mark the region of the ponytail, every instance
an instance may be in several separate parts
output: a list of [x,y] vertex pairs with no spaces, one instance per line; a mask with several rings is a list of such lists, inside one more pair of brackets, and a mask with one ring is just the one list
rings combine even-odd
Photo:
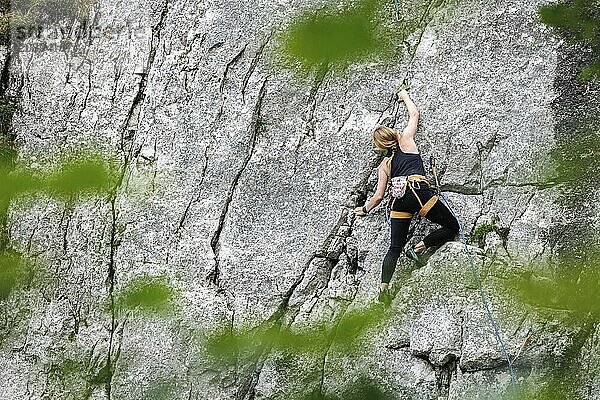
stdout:
[[396,153],[398,146],[399,135],[394,129],[384,126],[379,126],[373,133],[373,139],[377,147],[383,150],[387,150],[389,154],[389,152]]

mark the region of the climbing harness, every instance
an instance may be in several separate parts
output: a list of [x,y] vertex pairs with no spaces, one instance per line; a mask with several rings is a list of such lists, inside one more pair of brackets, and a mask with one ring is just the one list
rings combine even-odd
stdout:
[[[438,200],[438,196],[434,196],[424,204],[416,192],[415,188],[419,189],[422,182],[424,182],[429,185],[427,178],[421,175],[412,175],[405,177],[400,177],[405,179],[406,184],[403,191],[405,191],[408,186],[421,206],[420,210],[416,214],[420,217],[424,217],[428,213]],[[411,219],[415,214],[411,212],[395,211],[393,210],[393,206],[397,198],[403,197],[401,196],[394,196],[394,187],[392,187],[392,191],[388,205],[387,210],[389,210],[389,217],[386,212],[386,216],[390,225],[391,223],[391,219]]]
[[[407,236],[411,237],[424,216],[427,214],[439,199],[439,183],[435,166],[435,160],[432,155],[430,158],[431,171],[435,181],[435,185],[434,187],[426,177],[419,175],[412,175],[408,177],[397,177],[400,178],[406,178],[407,185],[415,196],[421,207],[421,209],[416,213],[417,219],[415,223],[410,228]],[[395,195],[394,180],[397,178],[392,178],[392,187],[386,210],[386,220],[390,226],[392,218],[408,219],[414,217],[413,213],[408,212],[392,211],[393,205],[396,198],[401,198],[404,194],[399,195]],[[438,194],[432,197],[424,204],[414,189],[420,189],[420,182],[426,182],[429,187],[435,189]],[[391,162],[391,157],[388,161],[388,167]]]
[[445,195],[440,192],[440,197],[443,202],[458,221],[460,238],[464,246],[464,249],[468,257],[471,269],[477,285],[480,296],[490,322],[492,326],[497,340],[501,348],[503,354],[508,363],[509,371],[511,378],[511,382],[514,390],[516,387],[516,378],[513,369],[513,364],[514,360],[511,360],[501,336],[496,322],[490,310],[489,305],[476,268],[470,251],[467,245],[461,222],[459,218],[451,206],[451,204]]

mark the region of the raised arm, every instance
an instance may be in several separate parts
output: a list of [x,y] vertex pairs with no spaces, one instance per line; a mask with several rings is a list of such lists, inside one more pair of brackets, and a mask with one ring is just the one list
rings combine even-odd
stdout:
[[401,146],[402,144],[403,151],[408,151],[410,152],[417,151],[416,144],[414,144],[414,137],[416,133],[419,119],[419,111],[414,103],[410,98],[406,90],[402,90],[402,91],[398,93],[398,97],[405,103],[408,110],[409,118],[408,124],[403,130],[400,140]]

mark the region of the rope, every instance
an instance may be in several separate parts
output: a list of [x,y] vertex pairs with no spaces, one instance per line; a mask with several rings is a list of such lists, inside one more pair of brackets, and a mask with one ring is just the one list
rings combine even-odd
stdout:
[[[497,340],[501,348],[502,353],[507,361],[511,378],[512,389],[516,389],[516,377],[513,368],[513,362],[510,357],[501,336],[496,322],[492,314],[476,268],[470,251],[467,245],[466,240],[460,219],[451,206],[450,202],[445,195],[441,192],[437,176],[435,164],[435,160],[432,159],[432,169],[436,182],[437,190],[440,197],[453,215],[458,221],[461,240],[468,258],[473,275],[477,284],[479,293],[483,304]],[[392,111],[394,115],[392,122],[392,129],[395,125],[397,120],[397,116],[400,106],[396,96],[394,93],[394,101]],[[413,234],[415,229],[421,221],[420,219],[413,225],[412,230]],[[386,219],[390,224],[389,215],[386,208]],[[395,4],[397,4],[397,0],[394,0]],[[403,81],[403,85],[407,84]]]
[[477,284],[479,292],[490,322],[493,328],[497,340],[501,348],[502,352],[508,363],[509,370],[513,389],[516,389],[516,378],[513,369],[513,363],[507,351],[499,332],[497,324],[490,310],[489,305],[476,268],[470,251],[467,245],[462,225],[459,218],[455,213],[451,206],[449,201],[445,195],[440,192],[440,197],[457,220],[459,225],[459,231],[461,239],[471,267],[472,272]]
[[396,20],[399,21],[399,7],[398,0],[394,0],[395,12]]
[[391,114],[392,114],[390,125],[389,127],[393,129],[394,129],[398,119],[398,115],[400,111],[400,105],[397,97],[395,93],[391,95],[393,100],[392,106],[392,110]]

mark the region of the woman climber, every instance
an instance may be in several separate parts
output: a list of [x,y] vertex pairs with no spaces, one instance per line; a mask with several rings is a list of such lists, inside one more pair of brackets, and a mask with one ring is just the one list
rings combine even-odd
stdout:
[[412,217],[417,213],[442,227],[430,233],[413,248],[407,248],[406,256],[417,262],[424,251],[432,247],[440,246],[455,237],[459,230],[458,221],[444,204],[438,199],[426,178],[423,162],[414,139],[418,123],[419,111],[405,89],[398,93],[398,98],[406,104],[409,115],[409,122],[400,134],[393,129],[383,126],[378,127],[373,133],[374,144],[381,150],[391,152],[391,157],[385,157],[378,169],[378,181],[375,195],[362,207],[357,207],[354,212],[360,216],[366,215],[383,200],[388,180],[392,180],[393,190],[400,188],[393,193],[396,197],[391,197],[392,203],[390,207],[391,221],[391,244],[383,262],[380,289],[378,299],[386,305],[391,303],[392,295],[389,289],[389,283],[395,269],[397,261],[406,243],[408,231]]

